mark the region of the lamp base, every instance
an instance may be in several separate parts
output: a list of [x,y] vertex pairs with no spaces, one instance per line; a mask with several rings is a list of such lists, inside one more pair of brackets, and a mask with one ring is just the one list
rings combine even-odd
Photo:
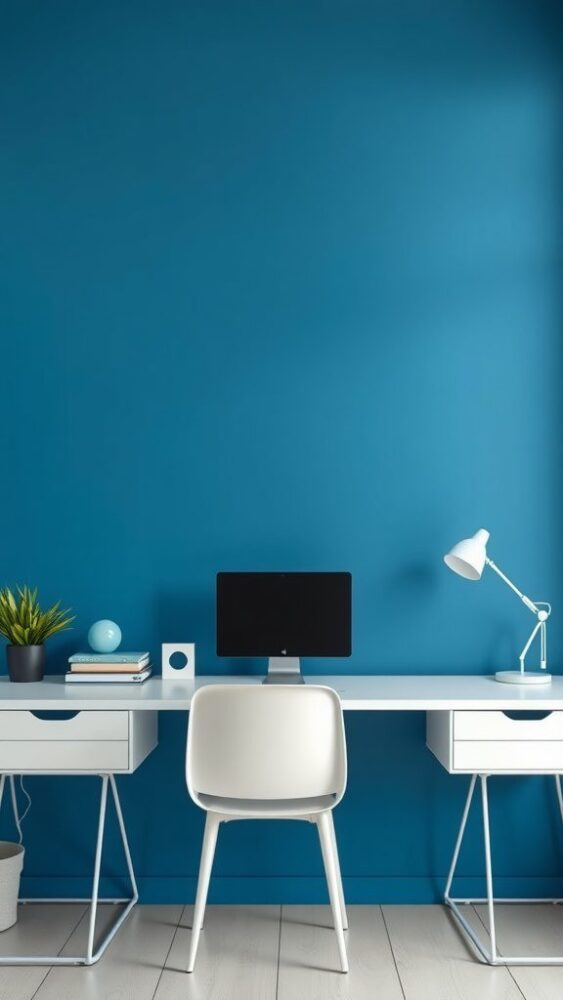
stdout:
[[545,672],[522,672],[517,669],[512,671],[500,671],[495,673],[495,680],[499,682],[518,685],[543,685],[551,683],[552,675]]

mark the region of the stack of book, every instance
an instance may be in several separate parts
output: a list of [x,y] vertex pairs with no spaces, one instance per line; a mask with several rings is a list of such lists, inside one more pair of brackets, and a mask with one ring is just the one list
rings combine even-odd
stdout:
[[108,654],[80,653],[72,655],[69,659],[69,669],[65,676],[66,682],[90,683],[95,682],[126,682],[141,683],[151,675],[152,669],[148,652],[116,652]]

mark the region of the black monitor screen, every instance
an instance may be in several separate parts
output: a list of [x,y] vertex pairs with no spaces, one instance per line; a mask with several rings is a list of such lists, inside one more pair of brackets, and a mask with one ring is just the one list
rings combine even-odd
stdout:
[[351,655],[351,574],[346,572],[230,573],[217,573],[217,655],[222,656],[245,657],[273,656],[318,657],[328,656],[341,657]]

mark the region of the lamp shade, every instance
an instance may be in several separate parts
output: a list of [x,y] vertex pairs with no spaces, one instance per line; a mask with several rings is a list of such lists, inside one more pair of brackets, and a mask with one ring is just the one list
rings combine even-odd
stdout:
[[486,547],[490,534],[487,530],[480,528],[472,537],[464,539],[456,544],[444,557],[444,561],[451,570],[466,579],[476,581],[480,579],[486,562]]

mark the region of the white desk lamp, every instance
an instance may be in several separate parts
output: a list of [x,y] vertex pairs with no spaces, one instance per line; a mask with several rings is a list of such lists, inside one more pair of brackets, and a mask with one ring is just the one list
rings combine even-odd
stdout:
[[518,589],[487,555],[486,546],[490,536],[489,532],[481,528],[470,538],[465,539],[456,544],[444,557],[444,561],[449,568],[465,579],[477,581],[481,578],[485,565],[489,566],[518,596],[530,611],[536,615],[537,621],[520,655],[520,669],[512,671],[500,671],[495,674],[495,679],[500,682],[516,684],[545,684],[551,682],[551,674],[525,671],[525,658],[536,635],[540,633],[540,669],[546,672],[547,664],[547,645],[546,624],[551,612],[551,605],[546,602],[533,602]]

